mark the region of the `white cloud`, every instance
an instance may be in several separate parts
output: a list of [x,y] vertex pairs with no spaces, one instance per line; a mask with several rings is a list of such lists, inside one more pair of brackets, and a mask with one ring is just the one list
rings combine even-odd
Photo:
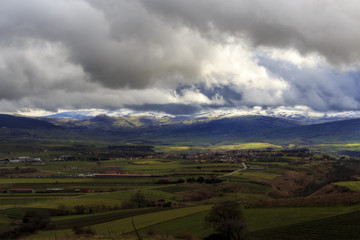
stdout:
[[[95,108],[116,109],[131,105],[155,104],[180,104],[202,106],[270,106],[275,107],[304,105],[320,111],[360,108],[359,81],[346,71],[358,71],[360,59],[360,31],[358,27],[360,4],[355,1],[341,2],[337,0],[272,1],[258,0],[223,1],[217,0],[180,1],[136,0],[78,0],[74,1],[58,0],[51,1],[45,0],[14,0],[0,2],[0,111],[24,109],[42,109],[53,112],[58,109]],[[180,86],[191,86],[179,92],[173,91]],[[203,83],[206,89],[198,88]],[[216,91],[226,87],[226,91]]]

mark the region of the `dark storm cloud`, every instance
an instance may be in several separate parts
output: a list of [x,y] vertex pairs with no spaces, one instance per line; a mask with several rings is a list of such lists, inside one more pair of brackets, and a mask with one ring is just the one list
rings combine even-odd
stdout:
[[[182,80],[198,76],[199,68],[197,62],[208,56],[208,52],[201,46],[201,42],[195,34],[190,33],[184,36],[181,29],[175,30],[153,16],[140,4],[135,1],[92,1],[92,5],[85,1],[37,0],[31,1],[16,0],[12,1],[1,1],[0,6],[0,29],[1,45],[6,46],[15,44],[22,45],[29,39],[34,39],[39,41],[58,42],[68,49],[69,61],[81,66],[92,81],[96,81],[108,87],[122,87],[143,88],[155,83],[160,79],[163,83],[174,82],[176,78]],[[194,47],[197,51],[191,52]],[[191,49],[188,53],[186,49]]]
[[[0,2],[0,111],[23,108],[38,108],[52,110],[63,108],[107,108],[116,109],[128,106],[141,110],[157,110],[175,114],[192,113],[207,108],[246,106],[290,106],[302,104],[325,111],[331,109],[359,109],[359,80],[356,69],[360,62],[360,14],[360,2],[333,0],[274,1],[260,0],[195,0],[168,1],[152,0],[12,0]],[[318,70],[311,68],[299,68],[290,64],[287,71],[276,65],[282,63],[269,59],[260,59],[261,66],[251,57],[262,47],[270,49],[295,49],[305,56],[310,53],[320,54],[335,67],[353,67],[353,72],[341,72],[328,65]],[[228,46],[238,46],[244,50],[239,54],[232,56]],[[227,67],[237,62],[241,63],[238,68]],[[169,94],[174,89],[175,95]]]
[[[231,36],[245,37],[254,46],[266,46],[282,48],[294,48],[305,54],[312,52],[316,52],[324,56],[332,63],[340,65],[359,63],[360,59],[360,30],[359,26],[360,18],[360,1],[323,0],[319,1],[311,0],[294,1],[282,0],[271,1],[263,0],[233,0],[229,1],[209,0],[199,0],[195,1],[187,0],[178,1],[142,0],[146,7],[160,14],[168,21],[172,21],[176,24],[185,24],[190,27],[199,30],[205,36],[214,36],[213,40],[218,41],[223,39],[218,36],[225,33]],[[214,29],[218,34],[213,35]]]

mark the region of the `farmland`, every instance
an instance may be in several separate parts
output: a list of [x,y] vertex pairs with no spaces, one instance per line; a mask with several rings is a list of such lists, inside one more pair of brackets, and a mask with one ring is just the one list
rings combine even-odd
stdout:
[[[2,176],[0,184],[0,220],[1,224],[0,235],[5,236],[19,227],[24,216],[32,212],[49,216],[50,227],[36,230],[32,233],[21,234],[20,238],[28,239],[77,238],[72,227],[91,228],[93,239],[135,239],[133,220],[139,234],[146,239],[160,239],[164,236],[181,239],[184,235],[194,238],[204,238],[214,233],[214,229],[205,224],[205,219],[214,205],[223,202],[237,202],[241,206],[247,228],[249,239],[264,239],[270,233],[279,238],[288,237],[302,239],[298,230],[293,232],[293,228],[308,229],[311,224],[323,231],[329,221],[347,224],[351,236],[358,234],[350,219],[360,210],[360,199],[358,181],[358,161],[349,159],[341,159],[318,152],[296,148],[284,150],[273,148],[256,149],[257,143],[254,150],[232,150],[232,147],[216,151],[180,153],[175,152],[162,155],[156,153],[147,157],[120,157],[108,159],[55,159],[43,160],[41,164],[21,163],[14,164],[8,163],[1,166]],[[315,230],[308,230],[308,239],[320,239]],[[98,147],[97,152],[86,154],[101,156]]]

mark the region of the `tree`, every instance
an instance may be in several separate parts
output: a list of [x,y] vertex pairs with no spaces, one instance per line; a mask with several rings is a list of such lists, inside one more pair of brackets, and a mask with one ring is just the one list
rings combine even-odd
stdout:
[[20,226],[20,232],[27,233],[33,233],[37,231],[37,230],[41,230],[54,228],[54,224],[51,223],[49,213],[45,212],[37,211],[33,211],[31,212],[27,212],[23,218],[22,224]]
[[77,214],[84,214],[86,209],[87,208],[83,205],[78,205],[74,206],[74,208]]
[[205,218],[206,222],[212,225],[217,233],[217,234],[209,237],[208,239],[241,240],[245,239],[246,232],[246,228],[245,223],[243,219],[241,208],[239,204],[235,202],[225,202],[214,205],[210,211],[209,215]]
[[134,204],[135,206],[141,208],[139,207],[143,207],[147,206],[149,202],[146,199],[144,195],[145,194],[143,194],[139,192],[136,193],[130,197],[130,203]]

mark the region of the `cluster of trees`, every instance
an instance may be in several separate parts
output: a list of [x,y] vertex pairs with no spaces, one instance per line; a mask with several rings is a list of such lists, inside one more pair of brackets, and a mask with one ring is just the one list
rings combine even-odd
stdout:
[[60,216],[66,215],[87,214],[98,213],[123,209],[150,207],[160,206],[163,207],[171,207],[173,202],[167,202],[163,199],[154,202],[153,200],[146,199],[145,195],[140,192],[138,192],[130,196],[129,201],[123,202],[121,206],[117,205],[108,205],[104,204],[92,205],[76,205],[72,207],[68,207],[65,205],[58,205],[56,211],[51,212],[51,215]]
[[186,182],[189,183],[196,183],[194,182],[200,183],[204,183],[204,182],[208,184],[213,184],[220,183],[223,181],[219,179],[214,177],[206,178],[202,177],[204,176],[199,176],[196,180],[194,177],[188,178],[186,178]]
[[160,179],[154,183],[159,184],[177,184],[184,183],[185,181],[184,179],[180,179],[173,181],[169,180],[171,179],[166,178],[164,179]]
[[[152,207],[158,206],[165,207],[170,207],[172,206],[172,202],[167,202],[163,199],[161,199],[155,202],[150,200],[146,199],[145,195],[140,192],[139,192],[132,195],[131,196],[128,202],[123,202],[122,208],[133,208]],[[161,203],[162,204],[157,204],[157,203]]]
[[0,234],[0,239],[16,239],[24,235],[30,234],[35,232],[39,230],[43,230],[54,229],[55,225],[50,221],[50,217],[49,213],[40,211],[33,211],[25,214],[20,225],[12,231],[6,232]]
[[97,213],[108,211],[118,210],[121,209],[121,206],[116,205],[112,205],[100,204],[98,205],[76,205],[72,207],[68,207],[64,205],[59,205],[57,208],[57,210],[54,215],[62,216],[63,215],[70,215],[81,214],[85,214],[90,213],[88,214]]
[[185,180],[180,178],[180,179],[172,181],[169,179],[161,179],[155,182],[157,184],[178,184],[183,183],[186,181],[188,183],[202,183],[213,184],[220,183],[223,181],[215,177],[210,176],[210,177],[199,176],[198,178],[190,177],[185,179]]

